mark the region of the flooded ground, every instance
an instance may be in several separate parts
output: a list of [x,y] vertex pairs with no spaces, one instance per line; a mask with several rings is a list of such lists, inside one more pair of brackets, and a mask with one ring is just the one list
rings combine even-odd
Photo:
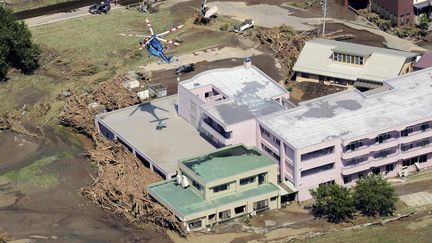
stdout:
[[156,232],[151,228],[137,229],[126,222],[107,211],[102,210],[80,195],[79,189],[92,181],[91,176],[93,169],[86,157],[82,148],[83,143],[75,137],[71,140],[63,130],[49,130],[40,138],[27,137],[4,131],[0,132],[0,227],[6,231],[13,239],[47,239],[71,242],[170,242],[164,232]]

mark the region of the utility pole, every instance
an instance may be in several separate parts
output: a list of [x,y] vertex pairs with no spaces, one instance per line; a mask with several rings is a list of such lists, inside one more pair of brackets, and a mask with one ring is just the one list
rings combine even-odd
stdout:
[[322,35],[324,38],[325,34],[325,28],[327,13],[327,1],[329,0],[322,0],[322,4],[323,16],[323,26]]

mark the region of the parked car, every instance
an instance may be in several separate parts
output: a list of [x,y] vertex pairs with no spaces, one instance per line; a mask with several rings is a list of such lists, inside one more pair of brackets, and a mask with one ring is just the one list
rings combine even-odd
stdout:
[[238,33],[250,28],[252,28],[254,24],[254,21],[251,19],[246,19],[246,20],[238,25],[235,26],[233,30],[234,32]]
[[179,66],[181,67],[176,68],[175,73],[176,75],[183,74],[191,72],[194,72],[195,70],[195,64],[191,63],[190,64]]
[[106,0],[99,3],[93,4],[95,5],[90,6],[89,11],[92,14],[98,14],[105,13],[105,14],[109,12],[111,8],[111,4],[110,6],[111,1],[110,0]]

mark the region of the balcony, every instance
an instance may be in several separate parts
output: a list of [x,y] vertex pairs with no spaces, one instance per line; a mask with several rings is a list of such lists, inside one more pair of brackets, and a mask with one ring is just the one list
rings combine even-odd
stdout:
[[400,139],[400,143],[407,143],[414,142],[414,141],[423,139],[428,137],[432,137],[432,129],[427,129],[429,130],[421,131],[421,130],[411,133],[407,136],[405,137],[401,137]]
[[406,151],[401,152],[400,159],[406,159],[424,154],[431,153],[432,151],[432,144],[428,144],[428,145],[421,147],[416,147]]
[[398,158],[399,153],[396,152],[386,157],[373,159],[375,158],[371,157],[370,156],[369,160],[362,162],[361,163],[342,167],[342,174],[344,175],[348,175],[366,170],[370,170],[369,169],[374,167],[378,167],[398,161],[399,157]]
[[398,146],[399,144],[399,140],[396,138],[392,138],[385,141],[381,143],[375,143],[370,145],[370,150],[375,151],[377,151],[389,148]]
[[261,141],[274,152],[278,154],[281,152],[279,152],[280,150],[280,146],[275,143],[276,142],[271,141],[268,137],[264,135],[264,136],[260,137],[262,138]]
[[318,157],[304,161],[303,160],[299,166],[301,167],[301,170],[306,170],[321,166],[329,163],[333,161],[335,161],[335,153],[330,153],[332,154],[329,154]]
[[223,136],[217,131],[212,127],[205,122],[202,122],[201,125],[202,129],[203,129],[209,133],[216,139],[220,142],[226,146],[229,141],[229,139],[228,139]]
[[363,146],[359,148],[358,148],[355,150],[345,151],[347,152],[342,153],[342,159],[346,160],[350,159],[364,155],[366,155],[370,153],[370,150],[368,146]]

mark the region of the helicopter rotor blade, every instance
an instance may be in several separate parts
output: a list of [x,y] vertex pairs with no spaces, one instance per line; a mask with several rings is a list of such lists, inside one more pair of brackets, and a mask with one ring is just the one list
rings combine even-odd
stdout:
[[150,31],[151,35],[155,35],[154,34],[150,21],[146,18],[146,22],[147,26]]
[[159,40],[165,42],[169,44],[172,44],[178,46],[181,44],[179,43],[171,40],[167,40],[159,37],[155,37]]
[[185,25],[180,25],[176,27],[175,27],[164,32],[156,35],[156,36],[160,37],[158,36],[162,36],[178,30],[184,26]]

